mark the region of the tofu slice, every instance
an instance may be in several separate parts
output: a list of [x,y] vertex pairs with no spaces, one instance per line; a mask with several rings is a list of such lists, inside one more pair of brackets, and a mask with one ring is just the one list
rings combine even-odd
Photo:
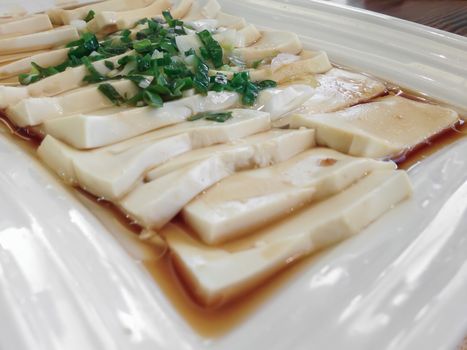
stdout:
[[19,20],[0,24],[0,37],[10,37],[17,36],[39,32],[49,30],[53,28],[49,18],[46,14],[40,14],[36,15],[30,16]]
[[96,14],[96,15],[87,25],[87,29],[92,32],[97,33],[101,32],[110,33],[122,29],[133,27],[137,21],[143,18],[148,18],[155,17],[161,14],[163,10],[170,9],[172,3],[168,0],[156,0],[147,6],[142,8],[138,8],[126,11],[102,11]]
[[96,13],[104,11],[125,11],[145,7],[151,4],[155,0],[110,0],[83,6],[75,9],[69,10],[61,10],[60,15],[62,23],[67,24],[74,20],[83,20],[91,9]]
[[236,239],[278,219],[289,215],[312,201],[317,201],[335,194],[343,190],[373,170],[395,170],[397,166],[393,163],[364,158],[356,158],[325,148],[314,148],[296,156],[289,160],[270,167],[237,173],[221,181],[218,185],[211,188],[185,206],[182,212],[184,220],[198,235],[206,244],[213,245],[223,243],[229,240]]
[[[215,18],[218,22],[218,26],[240,30],[246,27],[247,25],[246,21],[244,18],[227,14],[223,12],[219,11],[216,15]],[[245,45],[248,46],[250,45]]]
[[250,110],[233,110],[233,117],[224,123],[220,123],[203,120],[188,122],[165,128],[113,145],[89,151],[79,151],[50,136],[46,137],[38,149],[39,156],[60,176],[66,181],[77,184],[98,197],[114,200],[128,192],[142,176],[145,171],[162,163],[175,156],[193,149],[209,146],[219,143],[227,143],[260,132],[268,130],[270,126],[270,119],[267,113]]
[[372,102],[351,107],[340,112],[320,114],[296,114],[291,118],[290,127],[296,128],[305,126],[317,130],[317,143],[351,155],[376,158],[393,158],[425,142],[432,137],[449,128],[459,121],[458,113],[451,109],[411,100],[397,96],[387,96]]
[[[61,95],[53,97],[31,97],[23,99],[6,110],[7,117],[20,127],[31,126],[35,126],[41,124],[45,121],[59,118],[79,113],[85,113],[105,108],[112,107],[113,103],[104,95],[99,91],[97,84],[92,86],[76,89]],[[128,80],[116,80],[112,81],[107,81],[123,96],[132,96],[137,93],[138,89],[135,84]]]
[[[318,83],[312,96],[298,108],[282,118],[276,121],[274,125],[280,127],[289,124],[290,118],[293,114],[309,114],[333,112],[364,102],[384,94],[387,91],[385,85],[381,82],[364,75],[347,71],[341,69],[333,68],[325,74],[318,74],[316,77]],[[308,83],[308,80],[297,79],[292,84]]]
[[195,95],[166,103],[160,108],[149,107],[132,108],[108,115],[93,115],[79,114],[62,118],[47,120],[43,123],[45,132],[79,149],[87,149],[105,146],[166,126],[183,122],[190,116],[202,112],[222,110],[236,106],[238,102],[238,94],[230,92],[209,92],[207,96]]
[[302,45],[297,35],[291,32],[273,31],[263,31],[261,34],[261,38],[254,44],[248,47],[234,49],[232,53],[232,59],[248,66],[250,66],[256,61],[275,57],[277,54],[282,53],[299,54],[302,50]]
[[0,67],[0,78],[4,78],[18,75],[22,73],[28,73],[31,69],[31,62],[34,62],[43,67],[48,67],[57,65],[62,63],[68,59],[68,48],[61,48],[63,49],[58,49],[44,52],[40,52],[32,55],[30,54],[26,57],[4,65]]
[[[220,152],[215,146],[211,148],[209,156],[195,159],[166,174],[146,183],[142,183],[119,202],[122,209],[143,226],[156,229],[160,229],[174,217],[185,205],[197,195],[222,179],[229,176],[239,169],[255,167],[262,167],[286,160],[298,153],[314,145],[313,131],[307,130],[299,130],[295,131],[283,130],[276,130],[256,135],[234,143],[230,148],[223,148]],[[190,152],[185,155],[185,159],[190,156]]]
[[46,31],[23,35],[19,37],[16,37],[0,39],[0,52],[4,54],[44,49],[48,49],[64,45],[72,41],[79,39],[78,31],[73,26],[64,26],[58,28]]
[[250,76],[253,81],[269,80],[273,80],[279,83],[284,83],[289,81],[300,80],[301,77],[320,73],[325,73],[330,70],[331,70],[332,66],[326,53],[322,51],[303,51],[301,55],[280,54],[273,59],[270,65],[263,66],[259,69],[250,70]]
[[201,1],[194,2],[190,8],[186,13],[179,16],[184,22],[203,19],[212,19],[216,18],[221,8],[216,0],[208,0],[201,4]]
[[411,194],[411,188],[408,177],[404,171],[381,170],[373,172],[345,190],[325,200],[305,208],[285,220],[278,222],[259,231],[254,235],[233,243],[219,247],[208,247],[197,241],[180,226],[172,224],[166,226],[160,233],[166,238],[177,268],[192,292],[200,302],[207,306],[213,306],[228,302],[254,288],[294,261],[328,246],[336,244],[349,237],[358,233],[375,220]]
[[254,108],[270,113],[272,122],[279,119],[285,114],[296,109],[300,106],[312,96],[315,89],[307,85],[295,84],[287,86],[275,88],[271,88],[261,91],[255,103]]
[[0,66],[2,66],[21,59],[34,55],[41,53],[48,52],[47,50],[36,50],[32,51],[24,52],[9,54],[1,54],[0,57]]
[[[0,108],[6,108],[19,102],[21,99],[29,97],[37,97],[52,96],[84,86],[87,83],[82,79],[89,73],[84,65],[73,67],[74,68],[69,68],[62,72],[48,77],[27,86],[11,87],[5,88],[7,87],[0,86]],[[92,63],[94,67],[100,74],[106,74],[110,71],[105,65],[103,60]],[[128,52],[117,56],[111,57],[105,60],[115,63],[121,58],[125,56],[133,53],[133,51]]]

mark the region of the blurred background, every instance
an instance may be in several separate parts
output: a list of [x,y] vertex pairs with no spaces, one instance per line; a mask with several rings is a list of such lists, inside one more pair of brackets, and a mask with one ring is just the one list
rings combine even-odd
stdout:
[[467,0],[374,0],[328,0],[328,1],[362,8],[390,15],[430,26],[462,35],[467,37]]

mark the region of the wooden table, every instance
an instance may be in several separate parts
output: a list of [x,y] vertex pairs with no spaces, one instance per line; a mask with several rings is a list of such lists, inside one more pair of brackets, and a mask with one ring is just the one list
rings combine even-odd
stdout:
[[[467,36],[467,0],[372,0],[349,0],[345,1],[339,0],[328,0],[330,1],[366,9],[426,25],[461,35]],[[460,345],[458,350],[467,350],[467,336],[462,345]]]
[[412,21],[455,33],[460,35],[467,36],[467,0],[371,0],[349,0],[345,1],[339,0],[329,0],[339,3],[345,3],[349,5],[358,7]]

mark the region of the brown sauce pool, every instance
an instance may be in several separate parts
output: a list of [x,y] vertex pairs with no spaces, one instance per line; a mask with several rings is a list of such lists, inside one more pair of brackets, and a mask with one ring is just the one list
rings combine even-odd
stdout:
[[[321,253],[317,253],[311,256],[295,262],[253,290],[231,302],[214,308],[206,308],[197,303],[185,285],[178,271],[170,254],[151,244],[138,239],[137,235],[141,232],[142,228],[125,215],[113,204],[105,200],[101,200],[81,189],[77,188],[74,193],[94,213],[117,239],[121,241],[123,247],[129,251],[126,246],[130,242],[145,254],[140,257],[134,257],[136,262],[141,263],[147,270],[173,306],[192,328],[202,336],[209,338],[216,338],[230,331],[268,300],[279,289],[305,269],[318,258]],[[434,153],[466,136],[467,132],[467,123],[462,121],[455,126],[428,140],[423,144],[405,153],[395,160],[399,168],[409,170]],[[0,133],[15,136],[16,143],[32,156],[36,158],[35,150],[40,144],[42,136],[36,133],[32,129],[15,127],[0,110]],[[411,99],[432,103],[431,101],[412,93],[408,93],[389,87],[390,92]],[[104,223],[110,220],[114,222],[111,228]],[[70,188],[63,183],[64,188]]]

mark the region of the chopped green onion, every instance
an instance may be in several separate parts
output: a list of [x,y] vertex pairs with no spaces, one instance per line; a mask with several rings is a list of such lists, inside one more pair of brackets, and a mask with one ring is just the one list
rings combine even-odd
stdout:
[[232,114],[231,110],[226,112],[209,112],[199,113],[194,115],[187,118],[187,121],[195,121],[201,119],[205,119],[211,121],[219,122],[222,123],[226,121],[231,118],[232,118]]
[[277,82],[276,82],[272,80],[264,80],[257,83],[256,82],[257,87],[261,90],[269,88],[272,88],[277,86]]
[[113,62],[106,60],[105,59],[104,63],[107,68],[111,70],[115,69],[115,66]]
[[94,83],[106,80],[106,77],[99,73],[92,64],[88,57],[84,57],[83,56],[82,61],[85,66],[90,74],[85,76],[83,80],[89,83]]
[[111,85],[107,83],[102,83],[104,84],[99,84],[98,89],[101,93],[102,93],[114,104],[118,106],[119,105],[124,103],[125,101],[124,97],[120,95],[116,89]]
[[143,93],[143,99],[146,104],[153,107],[162,107],[163,103],[163,101],[159,94],[156,93],[149,90],[144,90]]
[[71,59],[71,57],[81,58],[89,55],[93,52],[99,50],[99,43],[95,35],[91,33],[84,33],[79,41],[75,41],[80,43],[76,47],[69,50],[68,55]]
[[211,33],[207,30],[203,30],[197,34],[199,38],[203,44],[205,49],[215,68],[220,68],[223,64],[223,53],[221,45],[212,37]]
[[87,14],[84,19],[85,22],[88,22],[92,20],[95,16],[95,12],[92,10],[90,10]]

